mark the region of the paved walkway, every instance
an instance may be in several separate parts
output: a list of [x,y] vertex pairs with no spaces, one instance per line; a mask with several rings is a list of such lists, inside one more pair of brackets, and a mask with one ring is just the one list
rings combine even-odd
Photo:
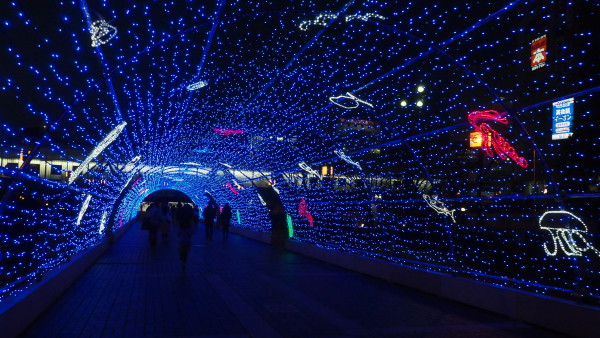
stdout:
[[146,234],[135,226],[120,240],[67,291],[23,336],[30,337],[313,337],[552,337],[556,334],[480,310],[437,298],[288,252],[233,234],[224,242],[217,229],[211,242],[204,241],[203,233],[196,233],[186,273],[181,273],[175,237],[160,241],[158,247],[149,247]]

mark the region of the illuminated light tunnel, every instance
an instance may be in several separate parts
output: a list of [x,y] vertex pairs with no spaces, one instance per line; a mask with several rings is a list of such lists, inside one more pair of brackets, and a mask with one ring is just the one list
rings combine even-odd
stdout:
[[0,93],[1,227],[0,297],[16,294],[52,270],[132,221],[143,199],[157,191],[170,188],[186,194],[201,208],[210,198],[233,205],[233,226],[261,232],[273,231],[272,196],[278,196],[284,209],[278,211],[290,239],[431,271],[449,273],[501,286],[568,298],[576,295],[600,304],[600,139],[598,131],[598,38],[594,29],[600,5],[597,1],[414,1],[410,2],[382,1],[144,1],[76,0],[48,3],[9,1],[0,3]]

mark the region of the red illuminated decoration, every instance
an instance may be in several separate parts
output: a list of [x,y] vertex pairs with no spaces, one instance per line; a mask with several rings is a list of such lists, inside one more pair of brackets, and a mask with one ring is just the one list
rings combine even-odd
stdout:
[[124,211],[121,211],[119,221],[119,228],[122,228],[123,226],[124,215]]
[[509,124],[505,117],[506,113],[502,113],[492,110],[487,110],[485,111],[476,111],[469,113],[468,118],[469,122],[475,129],[475,131],[481,133],[481,146],[488,156],[493,157],[495,152],[500,158],[505,159],[508,157],[515,161],[519,165],[525,169],[528,165],[527,160],[517,154],[513,146],[508,142],[485,121],[491,120],[505,124]]
[[131,189],[135,188],[136,186],[142,178],[142,176],[141,176],[132,184]]
[[226,185],[233,193],[238,194],[240,193],[233,187],[231,183],[226,183]]
[[304,217],[308,220],[310,228],[311,227],[313,227],[314,223],[314,222],[313,218],[311,214],[308,210],[308,207],[306,202],[303,197],[302,199],[301,197],[301,201],[298,207],[298,212],[300,216]]
[[220,128],[213,128],[214,132],[218,135],[228,136],[238,134],[247,133],[247,131],[243,130],[228,129]]

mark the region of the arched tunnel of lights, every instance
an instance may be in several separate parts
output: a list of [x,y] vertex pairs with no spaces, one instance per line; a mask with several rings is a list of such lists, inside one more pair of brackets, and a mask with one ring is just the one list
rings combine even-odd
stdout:
[[450,273],[494,284],[564,297],[581,296],[597,304],[600,297],[600,242],[599,218],[600,160],[597,105],[592,104],[599,89],[597,41],[592,28],[600,6],[597,1],[415,1],[411,2],[357,1],[145,1],[75,0],[45,4],[11,1],[0,4],[1,112],[1,281],[2,296],[14,294],[133,220],[145,196],[163,189],[179,190],[203,208],[209,198],[232,205],[234,226],[270,233],[279,222],[293,240],[436,272]]

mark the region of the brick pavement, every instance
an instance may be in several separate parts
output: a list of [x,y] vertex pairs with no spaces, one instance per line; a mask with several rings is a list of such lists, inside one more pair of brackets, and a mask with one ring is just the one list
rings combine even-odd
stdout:
[[553,337],[557,334],[454,302],[448,301],[339,268],[233,234],[224,242],[217,228],[212,241],[204,241],[202,230],[195,235],[186,273],[182,272],[178,259],[176,238],[172,236],[155,247],[148,246],[147,234],[135,226],[97,262],[47,311],[24,333],[25,337],[325,337]]

